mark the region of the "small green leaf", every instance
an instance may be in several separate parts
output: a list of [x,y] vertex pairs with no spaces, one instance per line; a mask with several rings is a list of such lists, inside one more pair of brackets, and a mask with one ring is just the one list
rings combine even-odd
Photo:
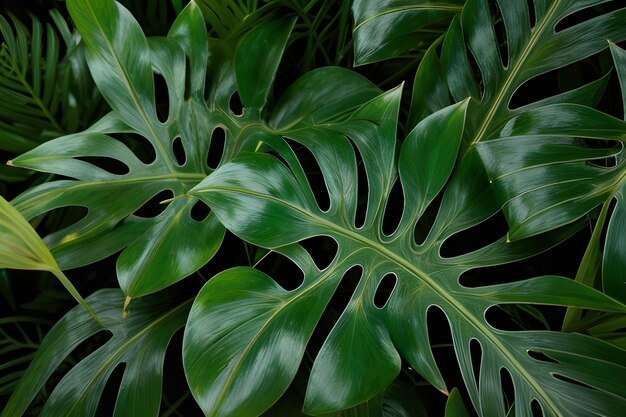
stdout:
[[0,268],[34,270],[47,271],[51,272],[59,269],[56,262],[46,246],[36,232],[17,210],[2,197],[0,195]]
[[99,319],[58,266],[53,256],[36,232],[18,211],[0,195],[0,268],[47,271],[55,275],[72,296],[87,310],[98,323],[102,324]]

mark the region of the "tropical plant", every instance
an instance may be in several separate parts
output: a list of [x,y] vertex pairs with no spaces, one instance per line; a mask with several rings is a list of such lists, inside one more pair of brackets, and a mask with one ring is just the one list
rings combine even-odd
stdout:
[[[6,71],[0,73],[0,95],[7,96],[0,134],[10,162],[6,172],[24,172],[11,187],[11,202],[0,199],[0,293],[7,301],[0,324],[0,399],[8,400],[0,416],[188,415],[224,416],[620,416],[626,404],[626,306],[623,190],[626,93],[626,53],[617,45],[626,38],[626,9],[616,1],[439,1],[309,0],[147,2],[96,0],[67,0],[67,8],[50,12],[66,46],[63,59],[51,24],[43,47],[41,16],[33,17],[30,32],[15,15],[0,20]],[[44,320],[24,302],[45,290],[22,291],[16,269],[52,273],[81,305],[52,310],[55,320]],[[84,118],[70,111],[84,108]],[[102,97],[107,106],[93,107]]]

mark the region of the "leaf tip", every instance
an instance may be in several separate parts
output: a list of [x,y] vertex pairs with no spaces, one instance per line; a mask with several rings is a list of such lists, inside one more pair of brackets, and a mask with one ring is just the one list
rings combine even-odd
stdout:
[[8,160],[6,163],[7,166],[15,166],[12,160]]

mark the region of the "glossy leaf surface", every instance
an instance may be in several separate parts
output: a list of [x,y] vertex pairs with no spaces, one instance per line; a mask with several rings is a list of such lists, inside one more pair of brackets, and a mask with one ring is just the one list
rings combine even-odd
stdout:
[[[261,142],[261,136],[274,134],[258,113],[266,104],[293,20],[277,19],[260,24],[242,38],[229,43],[208,38],[203,17],[195,3],[190,3],[179,15],[166,38],[146,38],[139,25],[126,9],[112,1],[75,0],[68,2],[70,12],[87,46],[88,63],[96,83],[113,111],[86,131],[53,140],[15,159],[14,164],[21,167],[62,175],[73,179],[53,181],[30,189],[13,202],[28,219],[61,207],[76,206],[87,207],[87,215],[75,223],[46,237],[46,242],[64,269],[82,266],[122,251],[117,263],[118,280],[123,291],[132,297],[150,294],[175,283],[203,266],[220,246],[225,231],[212,214],[201,220],[194,220],[190,212],[197,200],[177,199],[159,213],[157,201],[183,195],[214,169],[207,162],[210,158],[227,161],[242,150],[253,150]],[[333,85],[354,83],[367,89],[334,101],[347,110],[376,95],[379,90],[361,76],[351,73],[328,83]],[[242,115],[235,115],[228,104],[237,90],[246,106]],[[169,105],[165,114],[156,108],[156,93],[167,94]],[[211,142],[221,134],[225,136],[223,147],[215,146],[210,156]],[[155,92],[155,77],[163,77],[166,91]],[[318,69],[320,74],[332,75],[337,69]],[[301,109],[304,115],[314,113],[304,105]],[[316,118],[315,122],[322,122],[333,114]],[[133,134],[145,139],[134,141]],[[148,214],[140,214],[144,206]],[[154,160],[145,160],[152,153]]]
[[[106,330],[112,333],[112,337],[100,347],[83,359],[62,378],[50,395],[39,416],[68,416],[85,417],[94,416],[106,382],[117,367],[125,363],[124,373],[115,404],[115,417],[130,416],[157,416],[159,411],[163,376],[163,362],[169,342],[176,330],[183,326],[191,303],[186,301],[176,306],[161,297],[148,298],[135,302],[127,318],[122,318],[122,308],[125,297],[121,290],[105,289],[91,295],[87,300],[106,325]],[[77,307],[66,314],[46,335],[33,361],[21,380],[9,402],[0,415],[6,417],[21,415],[55,370],[72,351],[82,343],[102,330],[82,308]]]
[[463,0],[436,1],[410,0],[393,0],[389,1],[367,0],[354,0],[352,7],[355,23],[353,31],[355,54],[355,64],[360,65],[395,57],[401,56],[409,51],[419,48],[425,48],[444,31],[454,15],[460,12],[463,8]]
[[[448,107],[423,120],[404,142],[395,163],[395,136],[400,92],[397,88],[364,105],[349,120],[333,127],[292,130],[287,137],[308,148],[317,160],[329,192],[330,208],[322,212],[313,195],[305,173],[289,147],[279,140],[269,143],[288,165],[271,155],[243,154],[218,169],[189,193],[208,203],[225,226],[240,237],[259,246],[275,249],[292,260],[304,273],[304,281],[297,289],[287,292],[258,272],[246,269],[222,274],[210,282],[192,306],[192,317],[186,330],[184,356],[192,392],[207,415],[255,415],[258,410],[235,411],[225,404],[248,404],[275,401],[298,369],[298,363],[315,322],[347,270],[357,265],[364,270],[351,298],[314,361],[303,410],[312,414],[330,413],[362,403],[384,390],[399,373],[401,357],[438,389],[447,390],[428,341],[426,314],[431,305],[444,311],[450,323],[455,350],[470,398],[481,415],[505,415],[499,370],[506,367],[514,383],[516,414],[528,416],[533,398],[539,402],[545,416],[616,414],[626,403],[619,374],[626,368],[622,351],[600,341],[582,335],[535,331],[519,332],[495,329],[485,318],[487,309],[500,304],[556,304],[623,312],[625,306],[572,280],[552,276],[470,289],[459,284],[459,276],[468,269],[520,260],[551,247],[578,228],[509,244],[504,237],[477,250],[451,258],[443,258],[439,251],[446,238],[483,221],[498,210],[474,196],[483,187],[477,158],[467,158],[453,172],[431,232],[421,246],[415,243],[413,232],[423,210],[449,179],[456,154],[445,150],[459,147],[468,102]],[[297,242],[318,235],[329,236],[338,243],[339,251],[329,266],[321,271]],[[404,189],[404,209],[397,229],[388,236],[381,232],[388,195],[397,175]],[[355,152],[350,143],[360,152],[367,175],[368,191],[367,209],[363,226],[355,226],[357,175]],[[381,279],[391,273],[397,280],[387,304],[378,308],[373,301]],[[478,341],[482,352],[480,370],[473,369],[470,341]],[[217,299],[232,287],[237,315]],[[199,374],[216,374],[230,382],[207,386]],[[203,319],[223,324],[213,329],[194,327],[194,322]],[[529,352],[540,352],[554,359],[556,363],[536,359]],[[261,381],[281,381],[269,394]],[[603,379],[581,372],[582,368],[602,371]],[[227,328],[247,329],[239,333],[227,332]],[[218,283],[223,291],[207,290]]]
[[[441,44],[434,44],[427,53],[416,75],[409,126],[414,126],[419,120],[441,107],[471,96],[474,100],[469,112],[466,132],[468,145],[495,138],[509,120],[522,111],[554,103],[596,104],[608,79],[604,78],[558,94],[543,94],[541,99],[530,98],[514,108],[511,103],[516,91],[525,89],[529,80],[579,61],[603,50],[608,46],[606,40],[611,39],[617,42],[626,38],[626,7],[592,17],[582,17],[572,25],[563,29],[558,25],[567,16],[605,2],[584,0],[578,1],[561,0],[528,2],[524,0],[496,0],[497,7],[490,8],[488,0],[468,0],[463,7],[463,12],[455,17]],[[502,21],[503,28],[496,29],[496,22]],[[532,16],[529,7],[533,7]]]

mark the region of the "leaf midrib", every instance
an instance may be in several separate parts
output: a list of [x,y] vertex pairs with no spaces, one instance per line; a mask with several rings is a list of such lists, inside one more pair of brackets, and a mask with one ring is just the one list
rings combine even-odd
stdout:
[[459,302],[447,291],[436,283],[429,275],[408,261],[389,250],[382,245],[350,230],[328,221],[287,201],[274,196],[234,187],[212,186],[204,188],[203,192],[230,192],[248,195],[258,198],[272,200],[278,203],[283,204],[309,218],[314,222],[336,233],[370,248],[405,269],[408,273],[417,277],[428,286],[440,297],[451,305],[463,317],[486,337],[502,354],[508,361],[536,392],[542,394],[541,397],[555,414],[561,416],[558,408],[543,389],[526,370],[500,341],[493,337],[492,333],[479,321]]
[[[92,20],[96,22],[97,27],[106,43],[117,67],[121,74],[123,74],[123,81],[131,97],[132,101],[139,113],[154,140],[156,146],[160,155],[162,156],[166,166],[170,172],[175,173],[177,171],[172,162],[168,157],[168,153],[160,139],[160,137],[154,129],[150,120],[145,113],[129,76],[124,67],[121,63],[118,54],[111,41],[104,30],[95,12],[89,3],[88,8],[92,16]],[[98,54],[106,61],[105,57],[95,48],[91,48],[92,52]]]
[[504,71],[507,75],[504,82],[497,91],[495,98],[491,103],[484,118],[477,132],[471,140],[470,145],[474,145],[484,139],[484,136],[495,115],[501,107],[503,100],[510,95],[511,86],[516,78],[521,69],[524,65],[526,60],[539,40],[543,35],[557,8],[561,0],[557,0],[552,3],[541,21],[536,27],[531,29],[531,35],[529,39],[515,63],[510,71]]
[[[235,381],[234,377],[243,364],[243,362],[258,339],[266,330],[270,324],[280,313],[297,300],[308,294],[314,289],[323,284],[329,276],[333,275],[343,262],[337,262],[333,267],[323,271],[319,278],[311,285],[294,294],[294,296],[283,302],[269,317],[263,324],[248,343],[240,354],[236,358],[237,362],[229,372],[227,379],[215,402],[215,412],[208,417],[215,417],[219,411],[219,407],[221,407],[226,397],[227,392]],[[237,327],[239,327],[246,323],[244,322]]]
[[[130,345],[134,344],[137,340],[141,338],[150,330],[169,317],[173,315],[182,308],[192,303],[193,299],[192,297],[156,319],[140,331],[135,334],[125,342],[116,350],[111,354],[109,359],[103,363],[103,365],[93,374],[93,378],[84,387],[81,391],[79,398],[83,398],[84,393],[89,390],[111,364],[121,355],[127,350]],[[78,405],[80,401],[74,401],[68,411],[67,415],[71,415],[73,411]]]

